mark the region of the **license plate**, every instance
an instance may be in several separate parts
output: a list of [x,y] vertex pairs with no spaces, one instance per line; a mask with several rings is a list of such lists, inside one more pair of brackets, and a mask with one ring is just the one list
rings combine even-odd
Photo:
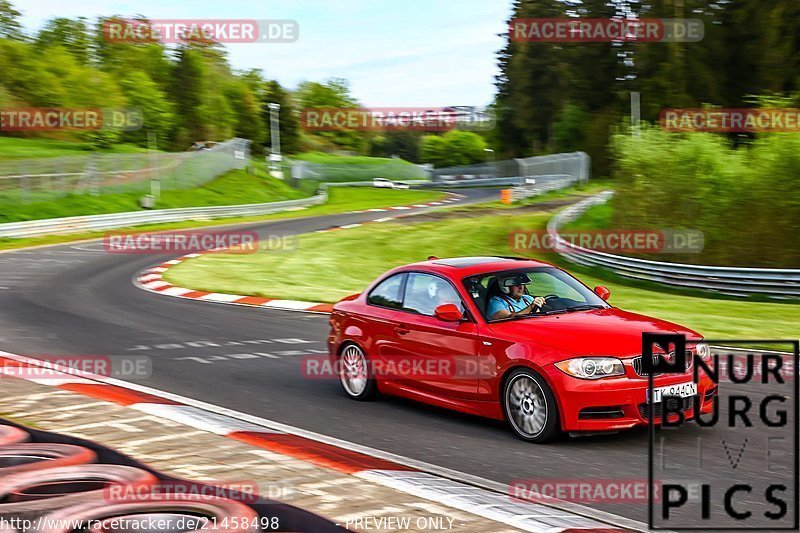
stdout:
[[[697,394],[697,384],[693,382],[687,382],[661,387],[653,388],[653,400],[656,404],[662,401],[663,396],[675,396],[684,398],[693,396]],[[648,388],[648,397],[650,392]]]

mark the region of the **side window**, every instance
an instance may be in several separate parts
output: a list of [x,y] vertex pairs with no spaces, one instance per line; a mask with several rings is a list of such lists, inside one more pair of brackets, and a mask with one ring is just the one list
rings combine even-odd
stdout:
[[451,303],[456,305],[463,313],[464,309],[460,297],[452,285],[443,279],[433,275],[418,273],[410,273],[406,286],[403,310],[430,316],[434,315],[435,308],[441,305]]
[[402,308],[402,296],[401,292],[402,284],[406,274],[402,273],[390,277],[379,284],[369,295],[367,300],[369,304],[374,305],[398,309]]

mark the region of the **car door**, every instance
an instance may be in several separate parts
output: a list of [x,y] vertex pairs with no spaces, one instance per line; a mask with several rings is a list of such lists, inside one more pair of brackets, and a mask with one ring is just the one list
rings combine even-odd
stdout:
[[375,362],[380,361],[397,351],[397,316],[402,305],[402,300],[407,274],[403,272],[388,277],[376,285],[367,296],[367,313],[362,317],[365,336],[367,340],[365,348],[373,363],[373,371],[376,367]]
[[[477,396],[478,376],[475,366],[480,348],[476,325],[471,319],[466,318],[459,322],[447,322],[434,317],[434,311],[437,306],[452,303],[463,311],[464,305],[458,292],[448,280],[428,273],[410,272],[406,281],[402,308],[396,316],[398,341],[396,361],[403,384],[428,393],[460,399],[473,399]],[[400,363],[410,367],[410,375],[401,368]]]

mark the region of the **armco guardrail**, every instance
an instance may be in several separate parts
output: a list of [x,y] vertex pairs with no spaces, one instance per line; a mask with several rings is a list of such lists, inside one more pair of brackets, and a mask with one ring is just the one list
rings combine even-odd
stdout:
[[613,195],[613,191],[605,191],[598,195],[580,202],[566,209],[550,220],[547,227],[548,233],[555,243],[559,254],[570,261],[582,265],[606,268],[622,276],[676,286],[707,290],[739,296],[758,295],[766,295],[775,298],[800,298],[800,269],[779,269],[724,267],[697,265],[652,261],[595,251],[572,244],[559,236],[559,229],[565,223],[575,219],[591,206],[605,203]]
[[118,213],[39,220],[0,224],[0,237],[17,238],[95,231],[149,224],[176,222],[187,220],[205,220],[219,218],[262,215],[320,204],[327,200],[327,195],[324,191],[316,196],[295,200],[267,203],[230,206],[195,207]]
[[540,195],[544,193],[569,187],[579,182],[578,178],[568,175],[547,175],[525,179],[525,184],[513,187],[512,190],[512,200],[517,201]]

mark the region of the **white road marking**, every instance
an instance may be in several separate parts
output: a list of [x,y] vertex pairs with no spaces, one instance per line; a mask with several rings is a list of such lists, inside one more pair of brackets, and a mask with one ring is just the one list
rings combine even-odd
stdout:
[[211,432],[223,436],[236,431],[261,431],[265,428],[243,421],[237,421],[229,417],[216,414],[195,407],[146,403],[132,404],[133,409],[205,431]]
[[309,302],[305,302],[290,300],[273,300],[262,305],[262,307],[274,308],[295,309],[302,310],[307,309],[314,306],[319,304]]
[[165,281],[153,281],[146,283],[142,284],[142,288],[143,287],[150,289],[155,289],[167,286],[170,286],[171,284]]
[[242,295],[237,295],[218,293],[210,293],[199,298],[199,299],[208,301],[227,302],[232,302],[240,299],[246,297]]
[[172,287],[159,292],[162,294],[173,296],[181,296],[190,292],[193,290],[180,287]]

